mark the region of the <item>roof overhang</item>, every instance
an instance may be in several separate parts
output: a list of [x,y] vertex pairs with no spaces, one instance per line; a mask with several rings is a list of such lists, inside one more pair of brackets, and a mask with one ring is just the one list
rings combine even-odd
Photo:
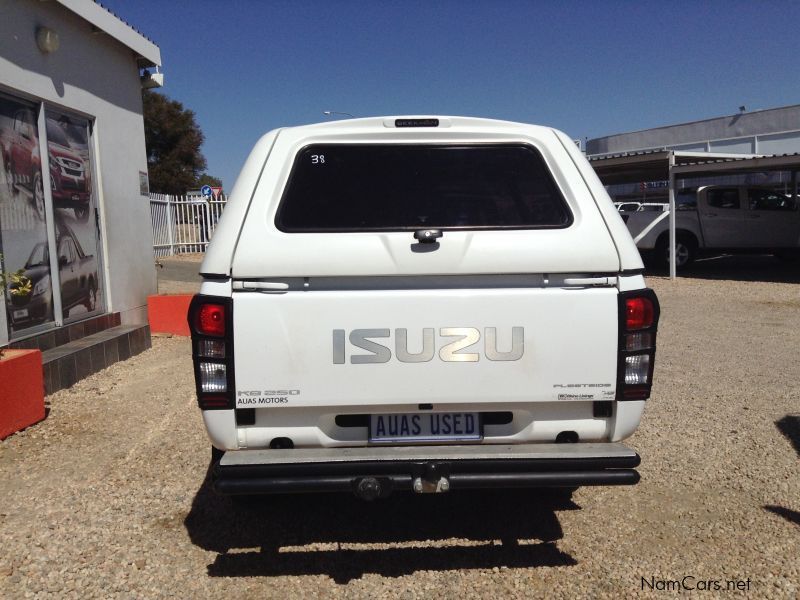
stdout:
[[800,171],[800,154],[791,154],[789,155],[761,156],[749,157],[744,158],[740,156],[731,158],[716,159],[707,156],[705,160],[699,160],[677,164],[672,170],[676,176],[703,176],[736,173],[779,171]]
[[589,157],[590,163],[604,185],[668,180],[670,175],[670,156],[674,156],[673,174],[686,176],[691,175],[695,176],[736,172],[756,172],[800,169],[800,155],[770,156],[744,154],[693,152],[659,150],[642,152],[617,154]]
[[99,30],[107,34],[129,48],[136,54],[140,68],[147,67],[161,66],[161,56],[159,47],[106,9],[91,0],[56,0],[56,1],[88,22]]
[[588,159],[591,165],[604,185],[665,180],[669,178],[669,151],[652,151],[633,154],[627,154],[613,155]]

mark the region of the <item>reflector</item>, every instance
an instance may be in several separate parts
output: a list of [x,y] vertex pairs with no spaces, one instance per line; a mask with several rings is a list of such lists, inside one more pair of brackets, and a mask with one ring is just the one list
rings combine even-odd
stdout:
[[225,396],[207,396],[205,395],[200,398],[199,402],[200,408],[204,410],[212,408],[228,408],[230,403],[229,399]]
[[650,389],[648,385],[644,385],[624,389],[622,397],[625,400],[645,400],[649,397],[650,393]]

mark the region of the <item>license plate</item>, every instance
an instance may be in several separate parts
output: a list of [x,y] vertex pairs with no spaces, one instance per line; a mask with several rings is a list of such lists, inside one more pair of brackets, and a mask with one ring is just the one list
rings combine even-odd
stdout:
[[425,412],[420,413],[380,414],[370,416],[369,441],[377,443],[461,441],[476,441],[482,438],[480,418],[478,413],[433,413]]
[[13,310],[13,317],[15,320],[18,319],[26,318],[28,315],[28,310],[26,309],[21,309],[17,310]]

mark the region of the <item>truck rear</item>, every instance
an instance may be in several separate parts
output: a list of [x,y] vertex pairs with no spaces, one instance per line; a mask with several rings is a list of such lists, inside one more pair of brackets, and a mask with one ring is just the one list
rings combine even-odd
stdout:
[[640,257],[623,222],[586,160],[565,135],[549,128],[482,119],[389,117],[341,121],[274,131],[260,139],[244,167],[202,265],[203,284],[189,311],[198,401],[215,452],[215,489],[226,494],[351,491],[368,500],[399,490],[436,492],[475,487],[636,484],[639,455],[620,443],[637,428],[652,384],[659,307],[654,293],[645,287]]

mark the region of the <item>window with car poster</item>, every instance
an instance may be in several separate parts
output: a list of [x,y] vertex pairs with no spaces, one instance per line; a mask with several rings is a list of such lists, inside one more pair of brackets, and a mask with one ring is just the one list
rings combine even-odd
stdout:
[[46,127],[50,183],[55,230],[62,313],[65,322],[76,320],[101,311],[104,304],[100,282],[99,224],[92,176],[93,172],[90,139],[91,124],[88,120],[47,109],[46,114]]
[[22,272],[28,283],[27,287],[19,282],[9,284],[4,292],[6,319],[10,336],[15,337],[52,327],[54,322],[53,280],[48,248],[48,218],[45,199],[45,175],[42,170],[42,159],[40,151],[39,105],[0,94],[0,156],[2,164],[0,171],[0,253],[2,257],[1,269],[6,272]]
[[21,281],[13,282],[4,290],[5,316],[10,340],[42,332],[61,324],[81,319],[104,310],[99,250],[99,225],[96,208],[96,196],[92,182],[91,122],[85,118],[48,109],[42,115],[43,105],[0,93],[0,241],[1,269],[7,273],[19,272],[24,276]]

